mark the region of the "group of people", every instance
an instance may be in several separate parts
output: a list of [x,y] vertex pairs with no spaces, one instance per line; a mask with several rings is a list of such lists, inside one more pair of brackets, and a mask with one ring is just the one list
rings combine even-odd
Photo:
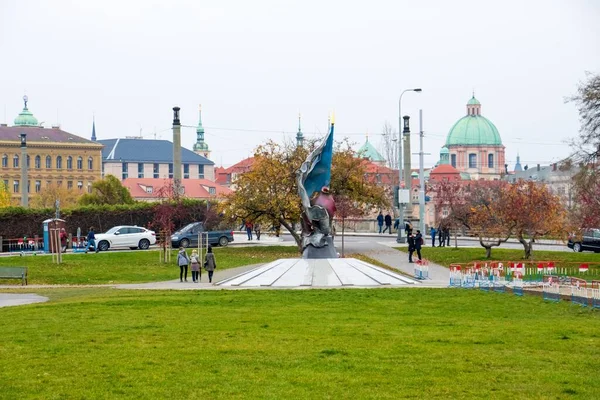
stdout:
[[184,248],[180,248],[178,253],[177,262],[180,268],[180,282],[187,282],[188,267],[190,266],[193,284],[201,281],[201,277],[202,267],[208,272],[209,283],[212,283],[213,274],[216,267],[216,260],[211,246],[209,244],[203,265],[200,265],[201,261],[199,256],[197,250],[193,250],[190,257]]
[[436,247],[436,237],[438,237],[438,247],[450,246],[450,229],[447,227],[439,226],[438,228],[432,227],[430,232],[432,241],[432,247]]
[[[379,234],[382,234],[386,232],[386,231],[390,234],[392,234],[392,218],[390,214],[388,212],[384,217],[383,215],[381,211],[380,211],[377,217],[377,221],[379,230]],[[383,228],[384,224],[385,222],[385,228]],[[397,223],[395,227],[397,230]]]
[[260,240],[261,232],[261,227],[260,223],[255,223],[255,225],[252,221],[248,220],[241,225],[240,229],[245,228],[247,234],[248,240],[253,240],[253,230],[254,232],[257,240]]

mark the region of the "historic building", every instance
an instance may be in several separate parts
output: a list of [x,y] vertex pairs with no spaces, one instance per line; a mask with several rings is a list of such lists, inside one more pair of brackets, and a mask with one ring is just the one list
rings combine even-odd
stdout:
[[[167,179],[173,178],[173,143],[166,140],[156,140],[136,138],[117,138],[97,141],[105,146],[102,153],[102,175],[112,174],[122,180],[129,178],[144,178]],[[182,179],[205,179],[215,181],[214,162],[183,147],[181,151],[182,167]]]
[[[102,150],[103,145],[61,130],[58,125],[47,129],[40,125],[27,106],[28,100],[25,95],[23,111],[14,119],[14,125],[10,127],[5,124],[0,124],[0,153],[1,161],[0,168],[1,178],[12,194],[13,199],[20,201],[21,195],[21,164],[26,162],[28,179],[27,183],[28,191],[31,195],[41,192],[44,188],[54,185],[83,192],[91,192],[91,186],[94,181],[101,178]],[[20,134],[26,134],[27,150],[26,160],[21,159]]]
[[[142,201],[155,201],[167,198],[172,188],[172,182],[168,180],[156,178],[132,178],[123,179],[122,184],[129,189],[131,195],[135,200]],[[219,199],[233,191],[228,188],[220,185],[212,181],[205,179],[183,179],[181,183],[183,197],[197,199]]]
[[360,147],[356,154],[359,157],[367,159],[373,163],[382,166],[386,166],[386,161],[384,157],[379,153],[369,140],[367,135],[365,143]]
[[500,135],[495,125],[481,114],[481,104],[474,96],[467,102],[467,115],[458,120],[449,131],[445,145],[449,154],[449,163],[461,173],[468,173],[473,180],[484,179],[500,179],[505,172],[505,148],[502,144]]

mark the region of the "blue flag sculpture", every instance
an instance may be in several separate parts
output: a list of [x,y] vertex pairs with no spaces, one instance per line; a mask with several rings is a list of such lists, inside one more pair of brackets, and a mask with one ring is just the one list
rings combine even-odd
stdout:
[[[331,167],[333,151],[333,141],[334,123],[332,119],[328,134],[322,143],[313,151],[309,155],[296,174],[298,192],[302,202],[303,210],[302,216],[303,252],[303,258],[336,258],[337,254],[333,245],[333,239],[330,235],[333,218],[335,211],[335,204],[328,187],[331,179]],[[319,193],[313,197],[314,192]],[[312,249],[306,249],[311,245]]]

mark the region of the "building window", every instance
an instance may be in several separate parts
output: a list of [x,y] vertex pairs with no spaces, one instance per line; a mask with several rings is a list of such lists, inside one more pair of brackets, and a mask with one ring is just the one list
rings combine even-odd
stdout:
[[52,182],[51,180],[47,180],[46,183],[46,188],[50,188],[52,186]]
[[456,168],[456,154],[451,154],[451,166]]
[[449,213],[449,210],[446,208],[444,208],[442,212],[442,216],[445,218],[448,217]]
[[198,178],[200,179],[204,179],[204,165],[198,165]]
[[169,163],[169,178],[173,178],[173,164],[171,163]]
[[38,155],[37,155],[34,160],[34,166],[36,169],[40,169],[41,167],[41,157]]
[[56,168],[58,169],[62,169],[62,158],[61,156],[57,156],[56,161]]
[[78,190],[81,191],[83,186],[83,181],[78,181],[77,184]]
[[73,181],[67,181],[67,188],[68,190],[72,190],[73,188]]
[[18,193],[19,191],[19,182],[18,180],[14,180],[13,185],[13,189],[14,193]]
[[14,155],[13,160],[13,166],[14,168],[18,168],[19,166],[19,157],[18,155]]
[[27,193],[28,193],[32,192],[30,190],[30,180],[27,180]]
[[494,155],[492,154],[488,154],[488,168],[494,168]]
[[153,166],[153,178],[159,178],[159,165],[158,163],[154,163]]
[[46,158],[46,160],[45,165],[47,169],[51,169],[52,167],[52,163],[51,156],[48,155]]
[[2,166],[3,168],[7,168],[8,166],[8,157],[5,153],[2,158]]
[[209,187],[209,194],[211,195],[215,195],[216,193],[216,188],[214,187]]
[[153,192],[153,188],[152,186],[148,186],[146,187],[146,191],[148,194],[152,194]]
[[87,191],[88,193],[92,193],[92,184],[93,183],[89,182],[87,184]]
[[58,188],[62,187],[62,180],[58,180],[57,183],[57,187],[60,187]]
[[472,153],[470,154],[469,155],[469,168],[477,168],[477,158],[476,154]]
[[41,182],[40,180],[36,180],[35,183],[35,192],[38,193],[41,191]]
[[189,164],[183,164],[183,178],[185,179],[189,179]]
[[88,170],[93,170],[93,159],[94,158],[90,157],[88,159]]
[[128,163],[122,163],[122,178],[123,180],[128,178]]
[[137,167],[138,171],[138,178],[144,178],[144,164],[142,163],[138,163]]
[[77,169],[82,170],[83,168],[83,160],[81,156],[80,155],[77,159]]
[[72,162],[73,160],[71,156],[68,156],[67,159],[67,169],[70,170],[73,168]]
[[9,190],[9,181],[5,179],[3,182],[4,184],[4,188],[7,190]]

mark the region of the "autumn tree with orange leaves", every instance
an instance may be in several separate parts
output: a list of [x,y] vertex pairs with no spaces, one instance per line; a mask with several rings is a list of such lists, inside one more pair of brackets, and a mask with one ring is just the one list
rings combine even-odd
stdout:
[[533,242],[543,236],[552,236],[562,238],[567,236],[569,229],[566,211],[558,196],[551,193],[546,185],[533,182],[521,180],[515,183],[507,185],[503,192],[502,201],[506,202],[503,206],[505,222],[514,226],[514,235],[524,247],[524,258],[530,259],[533,251]]

